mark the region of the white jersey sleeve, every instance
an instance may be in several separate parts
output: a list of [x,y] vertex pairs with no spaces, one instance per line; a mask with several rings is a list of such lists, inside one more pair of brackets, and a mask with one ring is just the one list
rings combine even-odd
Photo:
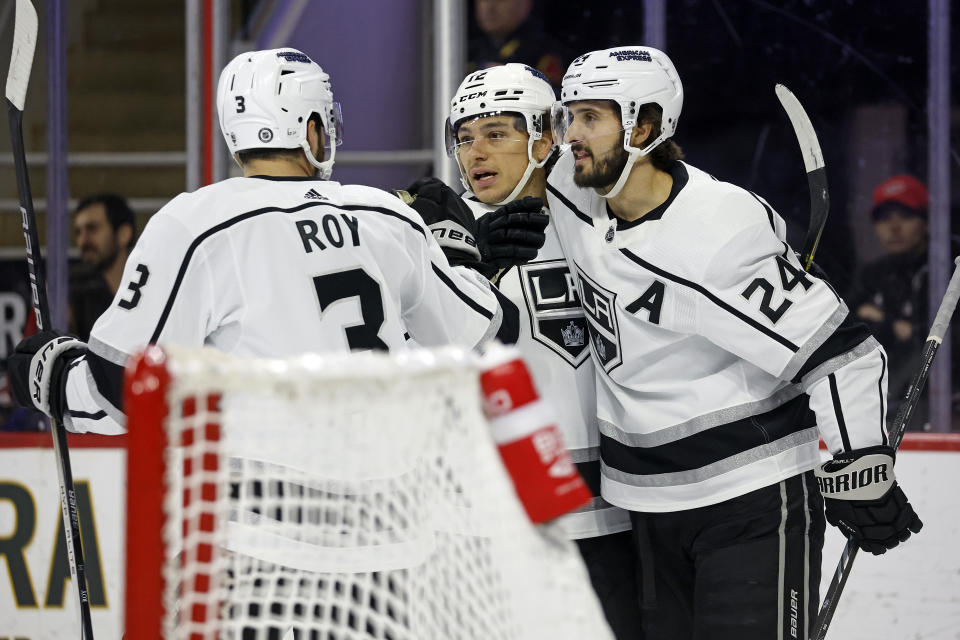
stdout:
[[[71,369],[67,383],[67,411],[63,419],[68,429],[81,432],[122,433],[125,420],[122,411],[123,369],[128,358],[145,345],[158,342],[161,336],[175,336],[176,343],[193,346],[202,345],[209,326],[211,304],[215,297],[204,248],[192,246],[193,236],[175,217],[155,216],[148,224],[126,263],[121,286],[111,305],[94,325],[88,344],[89,354]],[[192,251],[196,252],[195,258],[186,262],[181,259]],[[159,294],[174,291],[173,296]],[[184,261],[186,269],[179,268]]]
[[[708,262],[700,286],[702,295],[690,297],[697,310],[695,331],[721,347],[784,381],[799,382],[810,396],[810,407],[816,415],[818,427],[832,453],[887,443],[883,418],[886,398],[886,357],[880,344],[850,316],[847,306],[826,282],[805,272],[774,221],[780,220],[763,200],[756,199],[752,206],[763,206],[769,216],[769,221],[737,229]],[[732,207],[747,207],[750,202],[737,202]]]

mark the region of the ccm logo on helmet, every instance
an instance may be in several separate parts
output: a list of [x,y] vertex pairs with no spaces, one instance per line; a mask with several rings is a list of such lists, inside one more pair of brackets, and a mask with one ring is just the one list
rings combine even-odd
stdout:
[[650,53],[644,50],[622,50],[620,51],[612,51],[609,53],[609,57],[616,57],[618,61],[632,60],[641,61],[652,61]]
[[487,91],[480,91],[463,96],[459,98],[458,103],[477,98],[485,96],[487,93]]
[[308,64],[312,62],[308,56],[300,52],[294,51],[282,51],[275,54],[279,57],[284,59],[288,62],[300,62]]

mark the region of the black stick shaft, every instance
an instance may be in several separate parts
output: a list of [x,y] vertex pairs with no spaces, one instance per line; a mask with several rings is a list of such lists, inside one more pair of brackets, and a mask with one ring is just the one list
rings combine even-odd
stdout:
[[[50,319],[35,211],[33,207],[22,132],[22,112],[7,99],[11,142],[13,152],[31,288],[32,303],[36,316],[38,330],[51,329]],[[54,453],[57,463],[64,530],[69,564],[78,592],[82,640],[94,640],[84,561],[81,542],[77,502],[65,429],[57,417],[51,417],[51,423]]]

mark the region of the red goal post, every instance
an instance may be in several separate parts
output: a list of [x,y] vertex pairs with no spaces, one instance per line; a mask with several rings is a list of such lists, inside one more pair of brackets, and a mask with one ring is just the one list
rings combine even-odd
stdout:
[[128,366],[125,397],[129,431],[125,635],[129,638],[273,638],[512,639],[611,638],[576,547],[551,525],[532,526],[500,461],[480,404],[478,357],[457,350],[417,351],[400,354],[307,355],[289,360],[238,358],[210,350],[168,350],[150,346]]

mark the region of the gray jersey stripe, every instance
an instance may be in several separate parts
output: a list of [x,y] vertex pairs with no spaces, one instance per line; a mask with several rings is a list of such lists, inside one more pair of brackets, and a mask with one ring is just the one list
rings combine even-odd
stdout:
[[805,393],[816,382],[852,362],[864,356],[880,347],[878,342],[872,335],[851,350],[827,360],[804,376],[801,380],[802,387]]
[[841,301],[840,305],[812,336],[806,341],[792,357],[779,377],[785,379],[790,380],[799,372],[803,365],[824,342],[837,330],[849,313],[847,306]]
[[87,344],[88,350],[106,360],[121,367],[125,367],[130,355],[106,344],[94,337],[90,337]]

